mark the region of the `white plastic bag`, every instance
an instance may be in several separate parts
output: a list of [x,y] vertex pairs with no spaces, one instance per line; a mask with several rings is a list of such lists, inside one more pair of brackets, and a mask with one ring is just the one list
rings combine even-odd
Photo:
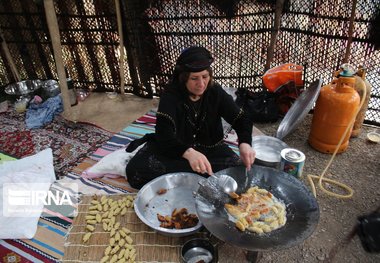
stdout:
[[[37,224],[44,206],[41,202],[35,203],[31,202],[34,193],[42,191],[48,192],[50,186],[55,180],[55,174],[53,164],[53,159],[52,150],[48,148],[32,156],[29,156],[19,160],[9,161],[0,164],[0,239],[29,239],[33,238],[37,230]],[[21,209],[24,213],[19,217]]]
[[125,148],[122,148],[110,153],[102,158],[95,164],[89,168],[82,172],[82,176],[88,178],[93,178],[108,177],[113,178],[122,176],[126,178],[126,166],[131,158],[143,147],[145,143],[136,148],[132,153],[126,152]]

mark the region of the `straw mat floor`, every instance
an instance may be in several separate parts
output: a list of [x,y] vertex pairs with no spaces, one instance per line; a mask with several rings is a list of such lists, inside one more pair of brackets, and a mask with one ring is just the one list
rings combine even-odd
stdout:
[[[119,214],[116,218],[116,222],[120,222],[120,228],[125,227],[131,231],[130,236],[133,240],[132,244],[136,251],[136,262],[180,262],[180,249],[186,240],[196,237],[205,237],[207,232],[202,231],[189,237],[170,237],[158,234],[142,222],[135,213],[133,207],[127,209],[127,213],[123,216]],[[62,262],[99,262],[103,257],[106,249],[110,241],[110,232],[104,231],[101,223],[97,223],[93,233],[88,242],[84,243],[81,241],[86,232],[86,221],[85,216],[88,215],[91,200],[93,200],[94,196],[87,195],[82,197],[82,202],[80,203],[78,216],[75,218],[65,244],[64,256]],[[129,195],[134,197],[136,194],[124,194],[122,195],[108,195],[105,197],[117,200],[124,198]],[[98,200],[101,198],[98,195]]]

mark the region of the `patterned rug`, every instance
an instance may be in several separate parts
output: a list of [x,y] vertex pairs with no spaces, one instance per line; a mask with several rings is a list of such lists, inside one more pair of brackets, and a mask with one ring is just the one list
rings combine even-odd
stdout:
[[14,110],[0,114],[0,151],[4,153],[8,154],[17,158],[22,158],[36,153],[49,147],[53,150],[55,172],[56,176],[60,178],[64,176],[74,167],[97,149],[112,137],[114,134],[92,125],[80,123],[75,123],[65,120],[60,116],[56,116],[55,119],[44,127],[39,129],[28,129],[25,124],[25,115],[16,113]]

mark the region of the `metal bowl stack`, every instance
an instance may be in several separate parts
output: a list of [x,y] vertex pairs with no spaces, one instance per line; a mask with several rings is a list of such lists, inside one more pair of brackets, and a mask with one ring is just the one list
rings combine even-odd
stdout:
[[34,80],[25,80],[18,82],[10,84],[9,85],[5,87],[5,92],[9,95],[23,96],[28,95],[35,92],[36,91],[41,88],[42,84],[42,81],[38,79]]

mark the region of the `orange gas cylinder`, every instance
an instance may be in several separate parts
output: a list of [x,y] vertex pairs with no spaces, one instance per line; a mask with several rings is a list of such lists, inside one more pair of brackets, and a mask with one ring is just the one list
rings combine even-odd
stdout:
[[[346,73],[345,77],[341,75],[329,84],[322,87],[318,98],[313,116],[310,134],[308,140],[310,145],[317,150],[324,153],[333,153],[338,145],[347,127],[351,124],[351,129],[359,107],[360,101],[360,97],[354,88],[356,79],[352,75],[348,77]],[[348,147],[351,131],[348,131],[345,136],[342,143],[338,149],[338,153],[345,151]]]

